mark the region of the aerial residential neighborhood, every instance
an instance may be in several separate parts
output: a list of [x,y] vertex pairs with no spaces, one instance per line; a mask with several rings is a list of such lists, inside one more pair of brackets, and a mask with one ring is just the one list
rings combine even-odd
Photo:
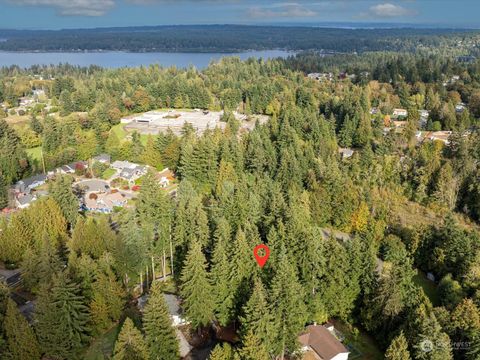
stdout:
[[0,0],[0,360],[480,360],[480,16],[480,0],[413,1],[409,0],[222,1],[170,0]]
[[[117,160],[110,164],[110,156],[106,154],[101,154],[88,161],[80,161],[61,166],[56,169],[45,174],[36,175],[19,181],[12,187],[15,208],[23,209],[42,196],[48,195],[48,182],[58,176],[67,175],[75,176],[75,180],[72,185],[82,195],[79,199],[79,209],[97,212],[110,213],[116,208],[121,208],[127,205],[127,200],[134,198],[140,187],[142,176],[146,175],[151,170],[161,187],[170,191],[174,191],[174,187],[170,186],[175,180],[175,175],[167,168],[159,172],[148,166]],[[99,161],[115,171],[106,179],[92,177],[89,165]]]

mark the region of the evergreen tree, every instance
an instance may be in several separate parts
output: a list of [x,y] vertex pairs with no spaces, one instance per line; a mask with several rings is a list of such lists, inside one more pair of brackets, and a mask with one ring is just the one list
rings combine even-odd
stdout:
[[39,119],[34,115],[33,116],[32,114],[30,123],[30,127],[36,134],[40,135],[43,131],[43,126]]
[[117,279],[112,268],[114,264],[110,254],[105,253],[103,257],[97,261],[97,268],[93,275],[94,281],[91,285],[91,300],[89,304],[91,319],[97,333],[107,330],[113,323],[119,320],[123,310],[125,293],[121,284]]
[[3,176],[0,171],[0,210],[8,206],[8,198],[7,185]]
[[[212,284],[216,284],[213,288],[215,299],[215,312],[216,318],[221,326],[227,326],[232,319],[233,296],[230,281],[231,272],[229,259],[226,247],[228,243],[228,239],[222,239],[220,232],[222,231],[222,227],[218,227],[216,233],[216,243],[213,254],[211,274]],[[220,226],[227,227],[227,233],[231,229],[227,221],[223,217]]]
[[414,320],[411,326],[412,334],[413,334],[411,343],[415,344],[414,346],[414,358],[420,360],[449,360],[453,359],[452,350],[449,337],[442,329],[435,315],[431,309],[427,309],[425,305],[421,305],[414,313]]
[[223,343],[225,344],[217,344],[213,350],[210,355],[209,360],[233,360],[234,356],[234,352],[232,348],[228,343]]
[[119,140],[117,135],[116,135],[115,131],[111,130],[109,133],[109,135],[105,144],[105,151],[111,155],[112,159],[116,159],[118,157],[120,148],[120,140]]
[[270,359],[264,343],[250,331],[242,341],[243,345],[239,352],[238,352],[241,360],[265,360]]
[[147,347],[141,333],[135,326],[133,322],[130,318],[126,318],[124,323],[119,334],[116,342],[114,348],[113,360],[149,360]]
[[193,329],[199,329],[203,326],[208,325],[213,318],[214,304],[214,300],[212,286],[209,279],[209,275],[206,268],[206,262],[205,257],[202,252],[200,242],[193,241],[186,258],[181,277],[181,295],[184,300],[184,309],[186,317],[191,322]]
[[141,159],[143,163],[151,166],[157,169],[157,170],[161,170],[163,166],[162,164],[162,160],[161,155],[157,150],[154,143],[153,137],[150,135],[148,135],[147,142],[143,152],[141,156]]
[[7,341],[7,358],[14,360],[35,360],[41,358],[40,348],[34,332],[23,315],[19,312],[15,303],[11,299],[7,299],[7,304],[5,318],[3,324]]
[[57,203],[60,207],[61,210],[64,217],[73,228],[75,225],[78,214],[79,204],[78,198],[75,196],[72,190],[72,185],[73,179],[68,176],[60,176],[53,181],[49,183],[49,192],[52,197]]
[[56,251],[52,246],[51,243],[45,235],[42,245],[37,248],[33,248],[29,247],[25,252],[20,267],[22,270],[22,278],[24,286],[31,291],[35,293],[39,290],[39,286],[49,283],[52,279],[52,277],[62,269],[62,263]]
[[274,341],[274,352],[283,359],[286,351],[293,352],[297,349],[297,336],[304,327],[306,318],[306,310],[303,298],[303,291],[292,263],[286,255],[283,250],[279,258],[275,275],[272,281],[270,301],[270,310],[274,316],[274,333],[276,337]]
[[88,310],[86,306],[84,297],[80,294],[79,287],[68,278],[64,272],[54,276],[51,284],[43,287],[39,293],[38,300],[35,311],[35,330],[43,353],[54,359],[75,358],[79,351],[86,342],[88,335],[88,330],[87,326],[88,318]]
[[175,360],[179,359],[179,346],[175,331],[172,327],[168,308],[161,290],[161,286],[159,282],[154,282],[152,286],[147,304],[144,310],[143,324],[145,335],[145,340],[149,354],[149,359],[154,360]]
[[[6,313],[7,302],[9,299],[10,293],[9,288],[5,281],[0,280],[0,324],[4,324],[4,321]],[[5,336],[5,327],[0,325],[0,358],[4,359],[3,358],[7,356],[7,344]]]
[[105,252],[114,253],[118,247],[118,239],[116,234],[111,228],[107,218],[105,217],[96,218],[92,217],[88,217],[87,219],[79,218],[74,229],[70,240],[68,243],[69,250],[78,254],[87,254],[96,259],[100,258]]
[[392,341],[385,354],[386,360],[411,360],[410,354],[408,350],[408,344],[405,337],[402,332],[396,337]]
[[264,345],[266,349],[270,351],[275,334],[273,333],[274,327],[274,313],[272,313],[268,305],[266,292],[260,279],[256,278],[254,282],[254,286],[250,298],[243,308],[243,315],[239,318],[242,325],[241,330],[242,335],[246,337],[248,333],[254,334]]

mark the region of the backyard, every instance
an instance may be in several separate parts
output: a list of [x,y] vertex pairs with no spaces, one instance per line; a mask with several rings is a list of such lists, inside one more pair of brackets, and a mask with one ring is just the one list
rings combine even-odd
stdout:
[[383,354],[378,347],[374,339],[362,329],[357,327],[358,333],[349,325],[337,320],[333,320],[332,322],[337,330],[345,337],[344,344],[350,351],[349,360],[383,360],[384,358]]

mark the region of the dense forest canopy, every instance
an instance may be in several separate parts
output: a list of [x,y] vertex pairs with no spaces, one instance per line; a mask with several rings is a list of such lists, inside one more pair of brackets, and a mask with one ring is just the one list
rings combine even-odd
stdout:
[[[78,214],[70,177],[57,177],[49,186],[49,194],[28,207],[0,219],[0,261],[21,269],[24,289],[36,299],[34,320],[30,326],[8,297],[9,289],[0,282],[0,355],[16,359],[81,359],[91,343],[113,326],[121,327],[112,352],[114,360],[178,359],[179,351],[162,293],[179,294],[191,337],[208,336],[210,327],[233,328],[239,342],[219,344],[211,354],[211,360],[256,360],[294,358],[299,348],[297,337],[308,324],[323,323],[332,318],[343,322],[357,336],[368,333],[388,360],[477,360],[480,355],[480,132],[480,61],[462,62],[448,45],[444,52],[406,53],[381,52],[327,57],[314,53],[268,61],[225,58],[203,70],[150,67],[114,69],[61,66],[12,67],[0,69],[0,100],[9,110],[34,89],[43,89],[51,105],[36,104],[21,127],[7,111],[0,120],[0,205],[6,205],[6,188],[27,175],[106,152],[115,160],[127,160],[174,171],[180,183],[174,197],[161,189],[153,171],[144,176],[135,204],[109,216]],[[200,135],[186,124],[179,135],[170,131],[142,140],[136,131],[121,139],[117,130],[121,117],[160,108],[224,110],[225,129],[209,129]],[[269,115],[268,121],[242,133],[232,112]],[[262,242],[270,247],[271,256],[263,271],[255,264],[251,249]],[[143,314],[130,309],[141,281],[149,295]],[[416,138],[419,132],[449,131],[448,142]],[[398,130],[388,117],[399,107],[409,111]],[[26,149],[42,145],[43,164],[27,156]],[[333,72],[331,80],[321,81],[307,77],[309,72]],[[436,278],[424,287],[417,278],[427,272]],[[154,273],[172,274],[165,283],[152,281]],[[419,125],[420,110],[429,111],[427,124]],[[342,157],[338,150],[352,149],[352,157]],[[427,340],[436,345],[427,352],[422,346]],[[345,72],[356,77],[339,76]]]
[[56,31],[0,30],[0,39],[5,39],[0,44],[0,50],[13,51],[92,51],[99,50],[118,51],[151,52],[165,51],[172,52],[233,52],[249,50],[277,49],[300,50],[324,50],[328,52],[356,52],[389,50],[394,51],[415,51],[421,47],[432,48],[448,45],[457,46],[462,43],[476,46],[478,42],[478,32],[472,30],[452,29],[349,29],[306,27],[215,25],[186,25],[184,26],[167,26],[60,30]]

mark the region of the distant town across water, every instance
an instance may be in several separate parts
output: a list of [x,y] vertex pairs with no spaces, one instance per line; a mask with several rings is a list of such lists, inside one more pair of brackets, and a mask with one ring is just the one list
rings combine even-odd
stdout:
[[111,68],[147,66],[151,64],[158,64],[166,67],[175,66],[182,68],[194,66],[200,69],[208,66],[210,62],[226,56],[236,56],[244,60],[251,57],[267,59],[280,57],[284,58],[295,54],[295,52],[283,50],[263,50],[259,51],[248,51],[236,53],[188,53],[154,52],[144,53],[118,52],[0,52],[0,67],[7,66],[17,65],[23,68],[29,67],[35,65],[56,65],[60,63],[82,66],[98,65],[102,67]]

